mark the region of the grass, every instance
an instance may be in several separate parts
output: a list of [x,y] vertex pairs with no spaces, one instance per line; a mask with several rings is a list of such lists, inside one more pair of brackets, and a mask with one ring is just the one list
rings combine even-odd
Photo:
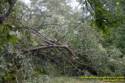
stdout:
[[31,82],[24,82],[27,83],[125,83],[125,82],[105,82],[101,80],[93,79],[82,79],[74,77],[52,77],[44,76],[46,77],[41,77],[36,79]]

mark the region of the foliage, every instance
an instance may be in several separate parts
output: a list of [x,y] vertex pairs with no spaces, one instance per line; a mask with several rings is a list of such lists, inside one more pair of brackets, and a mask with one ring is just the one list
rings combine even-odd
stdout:
[[111,1],[113,0],[105,1],[107,0],[85,0],[85,2],[83,2],[86,6],[89,13],[90,11],[91,16],[93,16],[94,20],[93,18],[94,22],[92,20],[92,24],[93,23],[102,31],[103,31],[104,34],[108,34],[110,33],[110,29],[116,27],[117,27],[124,23],[124,14],[122,13],[123,9],[122,10],[121,4],[124,2],[121,0],[118,1],[118,0]]
[[[31,0],[30,4],[28,5],[20,1],[16,1],[10,11],[9,8],[12,6],[8,0],[0,0],[0,17],[6,16],[0,23],[0,82],[4,81],[8,83],[8,81],[14,83],[34,83],[44,81],[48,82],[49,77],[62,76],[62,75],[67,76],[78,76],[82,75],[89,76],[93,75],[98,76],[124,76],[125,74],[124,70],[125,66],[124,62],[125,60],[124,51],[125,47],[124,40],[125,40],[124,35],[124,5],[125,1],[121,0],[78,0],[81,2],[77,2],[81,7],[81,9],[73,8],[72,7],[67,0]],[[8,10],[9,14],[5,15]],[[111,35],[104,36],[108,34]],[[53,81],[54,77],[52,80]]]

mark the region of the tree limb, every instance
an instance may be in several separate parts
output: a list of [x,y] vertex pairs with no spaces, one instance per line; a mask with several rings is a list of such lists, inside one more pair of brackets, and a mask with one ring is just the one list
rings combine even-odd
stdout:
[[41,46],[33,48],[27,49],[22,50],[24,53],[34,51],[45,49],[56,48],[63,48],[67,50],[70,54],[70,55],[75,56],[75,54],[68,46],[64,45],[50,45],[48,46]]

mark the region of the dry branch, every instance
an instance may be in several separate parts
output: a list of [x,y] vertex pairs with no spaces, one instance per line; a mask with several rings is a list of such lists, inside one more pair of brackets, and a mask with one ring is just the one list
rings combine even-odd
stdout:
[[21,50],[24,52],[24,53],[34,51],[43,50],[53,48],[63,48],[67,50],[70,54],[70,55],[75,56],[75,53],[71,50],[73,49],[71,49],[66,45],[50,45],[48,46],[41,46],[28,49]]

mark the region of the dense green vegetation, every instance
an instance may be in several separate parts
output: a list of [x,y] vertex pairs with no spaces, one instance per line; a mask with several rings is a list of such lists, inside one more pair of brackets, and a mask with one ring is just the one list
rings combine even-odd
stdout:
[[[57,80],[55,81],[64,80],[68,77],[75,81],[77,80],[69,77],[74,77],[85,76],[125,76],[125,23],[124,25],[125,19],[125,11],[124,0],[29,0],[0,0],[0,83],[49,83],[48,81],[46,80],[52,80],[50,83],[58,83],[53,80]],[[62,75],[65,78],[63,79],[62,78],[56,79],[55,78]],[[82,83],[80,79],[79,83]],[[60,82],[64,83],[65,81]]]

